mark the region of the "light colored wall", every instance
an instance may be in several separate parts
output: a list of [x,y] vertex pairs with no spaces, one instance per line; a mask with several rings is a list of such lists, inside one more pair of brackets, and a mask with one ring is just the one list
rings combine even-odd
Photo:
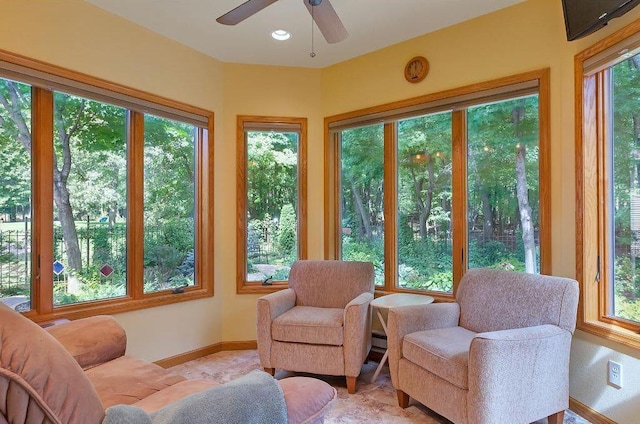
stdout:
[[[323,252],[323,124],[321,112],[321,76],[319,70],[251,65],[224,64],[224,114],[223,143],[217,146],[216,154],[225,157],[227,172],[224,177],[227,192],[217,194],[216,201],[225,203],[221,218],[227,223],[236,223],[235,187],[236,141],[236,115],[254,115],[308,118],[308,253],[310,258],[320,259]],[[236,295],[235,225],[228,225],[217,227],[215,231],[224,232],[226,241],[222,251],[217,254],[218,267],[224,267],[224,283],[217,295],[221,296],[224,305],[233,305],[223,308],[223,340],[256,340],[255,319],[256,295]]]
[[[222,91],[222,63],[79,0],[39,0],[17,1],[0,1],[0,48],[12,52],[176,100],[216,112],[216,145],[222,141]],[[217,297],[120,314],[115,317],[126,329],[128,336],[128,353],[149,360],[164,358],[222,341],[222,299]],[[227,161],[222,155],[216,154],[215,182],[217,191],[223,192]],[[224,249],[216,249],[216,291],[220,291],[225,273],[219,256]],[[215,228],[227,227],[222,218],[222,202],[216,202]],[[229,235],[221,231],[215,233],[215,246],[224,246]]]
[[[323,115],[328,116],[542,68],[551,67],[551,124],[552,220],[553,228],[552,251],[553,274],[575,277],[575,237],[574,114],[573,59],[575,54],[640,16],[640,7],[621,18],[613,21],[604,29],[584,39],[572,42],[566,40],[561,2],[554,0],[529,0],[521,4],[330,67],[323,69]],[[640,375],[640,353],[578,331],[573,345],[570,372],[572,397],[620,423],[638,422],[640,389],[636,376]],[[404,64],[415,55],[424,55],[430,61],[430,73],[423,82],[416,84],[407,83],[403,76]],[[622,390],[606,385],[606,363],[609,358],[622,362],[625,379]]]
[[[216,115],[215,297],[116,315],[129,334],[129,353],[152,361],[222,341],[250,340],[255,338],[255,295],[235,295],[235,120],[237,114],[306,116],[309,120],[309,257],[321,259],[323,244],[322,117],[540,68],[551,67],[552,165],[553,273],[566,276],[575,276],[573,55],[640,16],[640,8],[585,39],[569,43],[565,39],[561,3],[555,0],[531,0],[513,7],[321,70],[223,64],[79,0],[14,0],[0,2],[0,48],[215,111]],[[633,377],[640,374],[639,352],[578,331],[572,349],[571,376],[571,396],[621,423],[632,423],[639,413],[640,387]],[[402,76],[405,61],[418,54],[428,57],[431,65],[430,75],[419,85],[408,84]],[[620,360],[624,370],[624,387],[618,390],[606,385],[606,360]]]

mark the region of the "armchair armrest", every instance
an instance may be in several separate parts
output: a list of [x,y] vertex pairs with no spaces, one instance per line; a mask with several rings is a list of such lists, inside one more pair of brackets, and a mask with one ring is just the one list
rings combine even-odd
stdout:
[[[469,417],[470,421],[486,422],[507,421],[512,407],[516,404],[523,410],[519,416],[540,415],[539,407],[544,407],[543,415],[549,415],[568,408],[569,390],[568,376],[571,333],[563,328],[553,325],[540,325],[538,326],[481,333],[474,338],[470,346],[468,367],[469,373],[469,403],[477,406],[472,409],[476,417]],[[549,386],[558,390],[548,390]],[[491,408],[484,407],[491,404]]]
[[344,311],[344,335],[345,369],[345,375],[351,377],[358,377],[363,363],[371,348],[371,320],[369,304],[374,298],[372,293],[366,292],[359,295],[347,304]]
[[272,339],[271,328],[271,324],[274,319],[295,306],[296,299],[296,295],[292,288],[289,288],[260,297],[257,302],[257,341],[261,364],[265,368],[271,368],[270,354]]
[[76,360],[81,367],[85,370],[120,357],[125,354],[127,340],[125,331],[112,316],[93,316],[45,328],[47,332],[53,336]]
[[434,303],[430,304],[393,307],[389,309],[387,325],[387,346],[389,353],[389,365],[392,382],[397,388],[397,376],[399,360],[402,356],[402,345],[404,336],[413,332],[457,326],[459,321],[460,309],[458,303]]

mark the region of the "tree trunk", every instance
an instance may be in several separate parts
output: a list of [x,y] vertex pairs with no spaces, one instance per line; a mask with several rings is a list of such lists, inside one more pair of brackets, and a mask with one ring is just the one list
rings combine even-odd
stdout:
[[525,269],[527,273],[536,273],[535,241],[531,208],[529,204],[526,176],[525,157],[526,159],[526,148],[522,142],[517,149],[516,158],[516,190],[520,214],[520,218],[522,229],[522,238],[524,247],[525,263]]
[[66,185],[59,181],[59,173],[54,171],[54,200],[57,207],[58,217],[61,225],[68,261],[68,266],[74,270],[82,270],[82,260],[73,213],[70,203],[69,194]]
[[364,237],[368,240],[370,240],[372,236],[369,215],[365,209],[360,194],[356,185],[354,181],[350,180],[351,189],[354,197],[354,203],[361,219],[361,227]]

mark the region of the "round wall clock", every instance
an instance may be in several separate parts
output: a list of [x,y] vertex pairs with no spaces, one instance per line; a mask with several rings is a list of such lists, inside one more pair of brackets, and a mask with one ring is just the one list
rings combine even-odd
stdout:
[[408,61],[405,67],[404,73],[406,80],[412,83],[417,83],[421,81],[425,78],[428,73],[429,69],[429,64],[426,58],[420,56],[416,56]]

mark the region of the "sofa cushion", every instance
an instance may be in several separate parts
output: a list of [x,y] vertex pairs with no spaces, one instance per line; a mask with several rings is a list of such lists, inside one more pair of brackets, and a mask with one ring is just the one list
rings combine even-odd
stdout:
[[99,423],[104,416],[104,411],[96,392],[78,364],[68,352],[50,335],[36,324],[0,302],[0,422],[21,423],[42,422],[74,424]]
[[105,409],[116,404],[133,404],[157,392],[182,381],[186,380],[185,378],[154,364],[128,356],[124,356],[87,370],[86,374],[99,396]]
[[200,379],[189,379],[177,383],[164,389],[154,393],[133,404],[148,413],[153,412],[173,402],[195,393],[199,392],[218,385],[219,384],[210,380]]
[[471,342],[476,334],[461,327],[449,327],[412,333],[404,337],[402,351],[405,358],[410,361],[443,379],[463,389],[468,389],[468,355]]
[[275,319],[272,324],[272,335],[273,339],[278,341],[339,346],[343,345],[343,340],[344,310],[335,308],[322,308],[303,306],[296,306]]
[[58,325],[47,327],[46,331],[59,341],[76,360],[83,369],[87,369],[117,358],[125,354],[127,341],[124,328],[111,316],[96,316],[89,318],[81,319]]

